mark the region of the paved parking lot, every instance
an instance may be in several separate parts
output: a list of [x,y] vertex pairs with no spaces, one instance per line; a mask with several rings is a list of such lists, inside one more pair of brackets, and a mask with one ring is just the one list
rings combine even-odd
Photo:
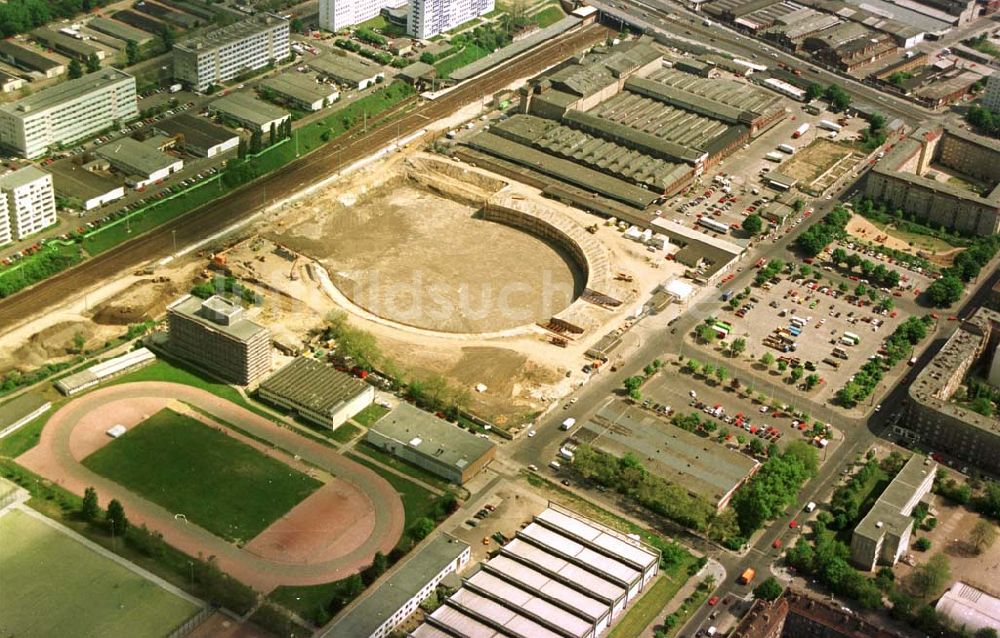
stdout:
[[[832,266],[813,263],[808,276],[782,276],[780,281],[766,289],[757,286],[733,308],[727,303],[721,303],[716,318],[732,326],[727,342],[741,337],[746,340],[746,351],[733,361],[733,370],[747,371],[775,382],[790,383],[791,368],[800,365],[805,369],[797,383],[804,399],[820,402],[828,401],[867,360],[878,352],[882,343],[909,314],[899,298],[893,297],[893,310],[878,310],[867,295],[855,296],[858,284],[835,270]],[[803,383],[814,373],[820,380],[812,389],[806,389]],[[766,352],[775,360],[768,366],[761,362]],[[849,344],[846,339],[851,334],[857,337],[857,343]],[[888,297],[890,293],[878,291],[878,300]],[[723,291],[736,294],[742,291]]]

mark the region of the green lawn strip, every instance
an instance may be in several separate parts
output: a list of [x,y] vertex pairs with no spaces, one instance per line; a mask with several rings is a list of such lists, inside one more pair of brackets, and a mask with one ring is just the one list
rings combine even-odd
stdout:
[[330,619],[329,606],[333,598],[340,598],[349,588],[348,579],[323,584],[307,586],[279,586],[268,595],[268,599],[318,626],[324,624]]
[[449,77],[451,73],[458,69],[474,62],[488,55],[490,51],[471,42],[460,51],[438,62],[434,65],[439,77],[444,78]]
[[167,197],[112,223],[100,227],[85,236],[82,245],[89,254],[93,256],[108,250],[132,238],[145,233],[175,218],[185,214],[205,204],[218,198],[227,192],[219,177],[216,176],[188,189],[179,194]]
[[360,442],[353,447],[354,453],[358,453],[371,458],[402,473],[442,490],[447,490],[455,488],[451,483],[423,469],[408,463],[381,450],[365,442]]
[[363,431],[359,427],[350,423],[344,423],[334,430],[330,431],[328,427],[323,429],[326,431],[325,436],[340,443],[348,443],[359,435]]
[[869,218],[866,218],[880,230],[900,240],[908,243],[912,243],[914,247],[934,253],[946,252],[956,248],[960,248],[963,246],[957,246],[945,240],[922,233],[903,230],[895,226],[891,228],[889,223]]
[[676,635],[690,618],[705,602],[708,599],[711,589],[703,589],[699,587],[691,594],[673,614],[676,619],[674,626],[666,632],[666,636],[669,638]]
[[668,577],[661,577],[653,585],[628,611],[609,634],[609,638],[633,638],[641,635],[644,629],[653,622],[680,588],[684,581],[676,582]]
[[543,29],[563,19],[566,16],[559,6],[555,5],[550,5],[531,16],[531,21]]
[[0,440],[0,456],[15,458],[23,454],[37,445],[43,428],[51,416],[60,406],[55,405],[45,413],[37,417],[17,430]]
[[434,518],[434,504],[436,496],[424,488],[409,480],[387,471],[369,460],[363,455],[349,452],[348,457],[376,472],[390,483],[399,494],[404,506],[405,514],[404,528],[408,529],[418,518]]
[[82,545],[74,539],[17,510],[0,517],[0,570],[4,575],[4,593],[0,598],[0,613],[5,635],[18,636],[125,636],[140,638],[166,635],[198,611],[198,607],[187,600],[171,593],[141,576]]
[[352,420],[365,427],[369,427],[383,416],[389,412],[389,409],[377,404],[373,403],[354,416]]
[[75,243],[65,243],[58,241],[48,243],[39,251],[20,260],[0,271],[0,299],[7,297],[22,289],[56,274],[82,261],[83,257],[79,248]]
[[184,514],[188,520],[223,538],[235,541],[252,539],[320,487],[322,483],[243,443],[190,417],[166,409],[160,411],[113,442],[84,459],[83,465],[162,506],[171,512]]

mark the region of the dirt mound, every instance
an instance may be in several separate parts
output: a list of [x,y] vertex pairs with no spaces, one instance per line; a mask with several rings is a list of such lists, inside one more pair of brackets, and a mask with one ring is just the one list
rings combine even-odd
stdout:
[[543,407],[530,398],[529,391],[535,386],[554,382],[558,379],[554,370],[541,367],[529,361],[525,355],[509,349],[496,347],[468,347],[462,349],[462,356],[445,374],[464,388],[472,388],[480,382],[488,387],[485,393],[470,392],[473,411],[503,427],[507,425],[505,416],[518,413],[527,414]]
[[163,281],[146,280],[135,283],[119,295],[94,309],[92,317],[94,322],[100,325],[125,325],[142,322],[156,317],[164,313],[167,301],[176,298],[180,293],[175,284],[169,280]]
[[78,334],[82,335],[85,340],[84,347],[88,346],[87,342],[91,341],[91,326],[84,322],[64,322],[49,327],[33,335],[19,348],[13,354],[11,361],[16,362],[16,367],[23,369],[30,369],[35,368],[76,351],[77,346],[76,339]]

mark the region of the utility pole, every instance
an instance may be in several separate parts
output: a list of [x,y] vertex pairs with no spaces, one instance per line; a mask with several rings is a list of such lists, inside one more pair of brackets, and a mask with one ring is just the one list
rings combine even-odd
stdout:
[[177,253],[176,236],[176,230],[174,229],[172,230],[171,230],[173,245],[173,253],[175,254]]

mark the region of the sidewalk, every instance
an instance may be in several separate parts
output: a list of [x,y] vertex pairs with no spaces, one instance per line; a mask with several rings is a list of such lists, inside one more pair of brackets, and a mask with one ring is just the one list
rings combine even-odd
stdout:
[[678,610],[685,599],[691,595],[708,575],[714,578],[716,587],[726,580],[726,570],[718,561],[710,558],[708,563],[698,572],[689,578],[652,622],[642,631],[641,638],[653,638],[656,628],[662,625],[664,617]]

